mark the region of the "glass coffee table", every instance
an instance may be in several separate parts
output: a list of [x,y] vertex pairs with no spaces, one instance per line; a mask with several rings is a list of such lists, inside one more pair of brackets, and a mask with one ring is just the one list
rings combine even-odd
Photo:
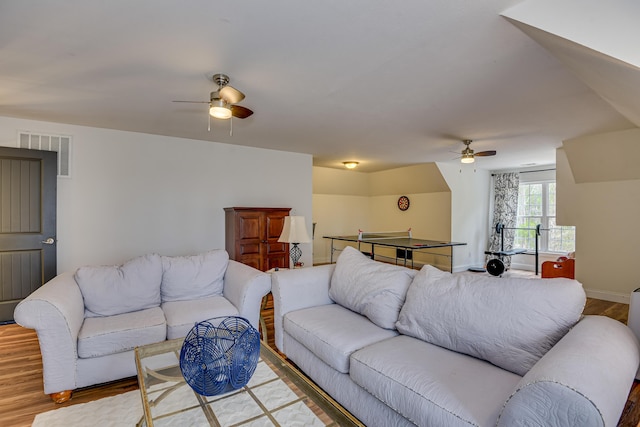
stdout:
[[178,425],[203,426],[365,426],[354,417],[277,353],[265,344],[261,343],[260,358],[254,375],[244,388],[225,394],[214,396],[202,396],[195,392],[185,381],[179,368],[179,356],[184,339],[177,339],[135,348],[135,358],[144,414],[137,426],[174,426]]

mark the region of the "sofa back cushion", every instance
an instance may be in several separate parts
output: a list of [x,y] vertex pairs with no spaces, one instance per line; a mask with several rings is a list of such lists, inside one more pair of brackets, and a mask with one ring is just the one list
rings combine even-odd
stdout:
[[394,329],[401,308],[404,302],[408,288],[417,272],[407,268],[379,262],[372,260],[353,247],[346,247],[338,258],[331,280],[329,292],[330,298],[340,305],[365,316],[378,326],[388,329]]
[[452,274],[428,265],[421,269],[408,290],[406,301],[400,313],[397,328],[399,332],[454,351],[467,354],[487,361],[504,369],[522,376],[580,319],[586,300],[584,290],[579,282],[569,279],[549,279],[499,278],[473,274]]
[[162,278],[162,264],[159,254],[149,254],[132,259],[120,266],[87,266],[79,268],[74,276],[83,296],[87,317],[110,316],[156,307],[161,304],[160,291],[160,286]]
[[162,265],[163,271],[161,289],[162,302],[190,300],[222,295],[224,283],[224,277],[229,259],[228,253],[223,249],[209,251],[202,254],[190,256],[162,257]]

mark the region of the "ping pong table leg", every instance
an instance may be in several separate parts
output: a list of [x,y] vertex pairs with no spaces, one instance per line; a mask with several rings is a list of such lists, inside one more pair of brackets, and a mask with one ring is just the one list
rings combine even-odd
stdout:
[[450,272],[453,273],[453,246],[450,246]]
[[330,263],[333,263],[334,246],[334,239],[331,239],[331,246],[330,259]]

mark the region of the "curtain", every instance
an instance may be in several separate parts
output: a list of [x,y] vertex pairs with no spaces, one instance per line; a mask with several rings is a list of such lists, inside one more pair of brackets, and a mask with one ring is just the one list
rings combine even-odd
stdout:
[[[515,228],[517,219],[519,177],[519,173],[503,173],[494,175],[494,206],[492,232],[489,243],[489,251],[512,250],[516,231],[508,228]],[[502,223],[506,229],[503,231],[504,235],[504,248],[501,248],[501,237],[494,227],[497,223]],[[502,259],[507,270],[511,264],[511,257],[507,256]]]

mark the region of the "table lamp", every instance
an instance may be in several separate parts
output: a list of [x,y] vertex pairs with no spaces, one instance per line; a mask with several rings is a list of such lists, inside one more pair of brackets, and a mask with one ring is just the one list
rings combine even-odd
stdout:
[[292,245],[290,249],[290,256],[293,262],[293,269],[302,265],[299,261],[302,255],[302,251],[298,246],[299,243],[307,243],[311,241],[307,231],[304,216],[286,216],[282,232],[277,242],[288,243]]

